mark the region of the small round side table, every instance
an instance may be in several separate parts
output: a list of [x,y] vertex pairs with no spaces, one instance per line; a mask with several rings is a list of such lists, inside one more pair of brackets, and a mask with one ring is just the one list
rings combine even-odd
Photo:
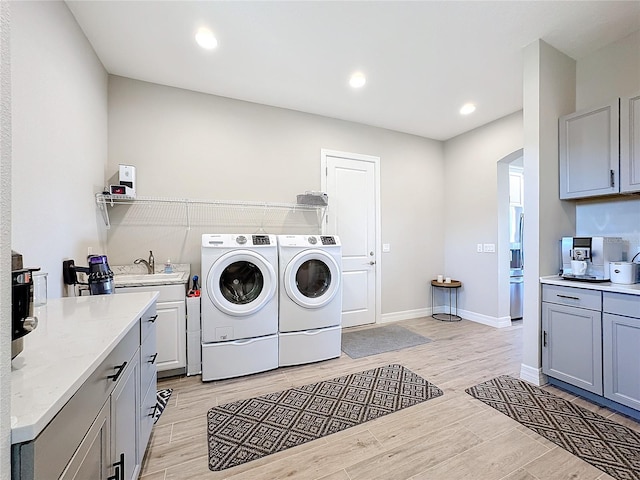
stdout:
[[[461,317],[457,315],[458,295],[458,289],[462,286],[462,282],[452,279],[450,283],[440,282],[436,280],[431,280],[431,306],[433,312],[434,304],[434,288],[443,288],[449,291],[449,309],[448,313],[432,313],[432,318],[442,321],[460,321]],[[452,310],[452,291],[455,291],[455,309]]]

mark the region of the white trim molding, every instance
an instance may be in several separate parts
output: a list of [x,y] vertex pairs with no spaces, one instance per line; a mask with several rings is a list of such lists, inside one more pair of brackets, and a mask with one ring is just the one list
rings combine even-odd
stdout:
[[421,308],[423,309],[418,309],[395,312],[382,314],[378,323],[388,323],[424,317],[430,317],[432,313],[430,308]]
[[[457,314],[464,319],[496,328],[503,328],[511,326],[511,316],[501,317],[494,317],[474,312],[461,309],[458,309]],[[448,307],[439,307],[441,308],[443,313],[448,313]],[[439,310],[437,307],[435,310]],[[446,312],[445,308],[447,308]]]
[[[426,308],[386,313],[381,315],[376,323],[387,323],[424,317],[429,317],[434,313],[449,313],[448,306],[435,306],[433,309],[428,307]],[[457,314],[464,319],[496,328],[503,328],[511,326],[511,317],[493,317],[464,310],[458,309]]]
[[547,376],[543,374],[541,368],[532,367],[521,363],[520,377],[521,379],[538,386],[544,385],[548,383]]

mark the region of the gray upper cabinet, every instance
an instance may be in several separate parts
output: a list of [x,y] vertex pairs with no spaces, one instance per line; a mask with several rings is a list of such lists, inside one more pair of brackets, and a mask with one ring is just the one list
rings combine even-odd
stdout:
[[619,193],[619,98],[606,105],[576,112],[559,118],[560,199],[575,199]]
[[621,151],[620,156],[620,191],[624,193],[640,192],[640,92],[632,97],[622,98],[620,102],[620,147]]

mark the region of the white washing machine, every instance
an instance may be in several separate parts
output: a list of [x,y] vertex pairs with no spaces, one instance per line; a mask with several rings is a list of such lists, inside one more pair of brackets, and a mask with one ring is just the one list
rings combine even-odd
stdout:
[[275,235],[227,234],[206,234],[202,236],[201,252],[202,266],[201,305],[202,349],[202,381],[235,377],[278,368],[278,278],[277,274],[278,264],[277,240]]
[[319,235],[279,235],[278,240],[280,289],[279,294],[279,366],[304,364],[341,356],[342,265],[340,240],[337,236]]

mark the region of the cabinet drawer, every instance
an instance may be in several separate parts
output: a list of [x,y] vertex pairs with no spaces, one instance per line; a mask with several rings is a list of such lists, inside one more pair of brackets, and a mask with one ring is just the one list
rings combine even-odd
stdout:
[[609,292],[603,292],[603,311],[609,313],[630,317],[640,318],[640,296]]
[[156,378],[157,368],[156,329],[152,329],[142,345],[140,350],[141,360],[140,358],[141,366],[141,391],[143,395],[150,382]]
[[141,320],[141,341],[144,342],[152,329],[155,330],[155,322],[157,318],[156,307],[156,302],[142,315]]
[[546,302],[577,307],[594,310],[601,310],[602,304],[602,294],[600,291],[584,289],[572,287],[567,287],[543,284],[542,301]]
[[157,399],[157,385],[154,380],[149,386],[143,398],[141,405],[140,426],[139,458],[142,462],[153,426],[153,416],[154,416]]

